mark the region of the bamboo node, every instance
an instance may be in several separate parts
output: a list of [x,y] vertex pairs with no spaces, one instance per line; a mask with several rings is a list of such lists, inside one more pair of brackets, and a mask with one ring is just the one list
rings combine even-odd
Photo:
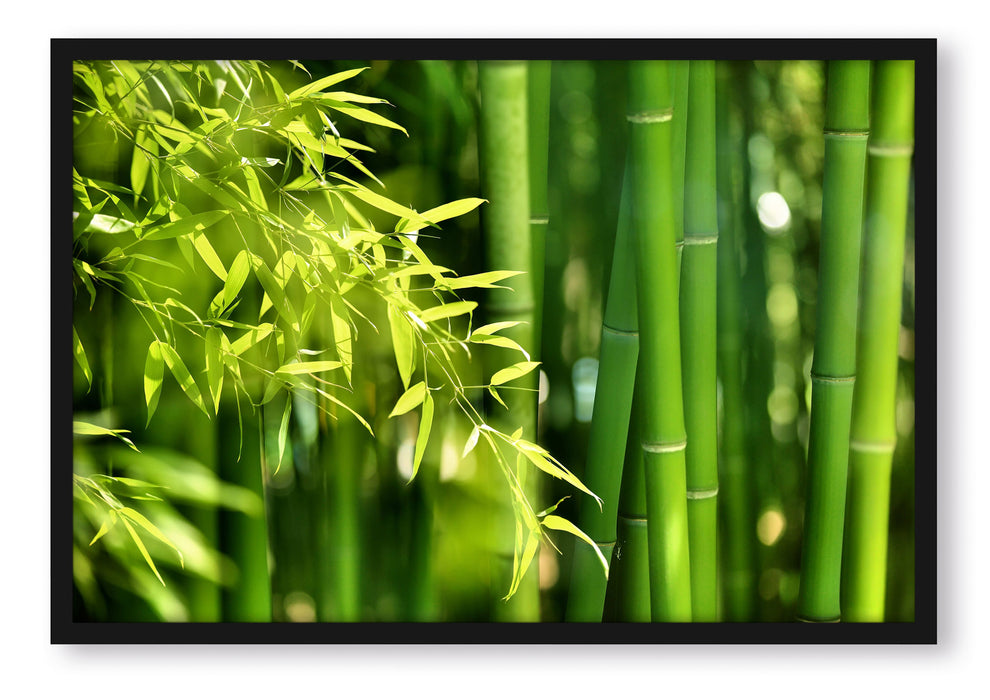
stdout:
[[716,497],[719,491],[718,487],[711,489],[688,489],[686,493],[688,500],[702,500]]
[[914,146],[913,142],[903,143],[895,143],[871,142],[868,146],[868,154],[876,156],[886,156],[890,157],[903,156],[911,156],[914,151]]
[[530,216],[529,222],[531,225],[536,224],[549,224],[549,215],[543,215],[541,216]]
[[642,443],[641,446],[644,451],[652,453],[671,453],[685,450],[687,445],[687,439],[678,441],[663,443]]
[[708,245],[717,243],[719,237],[717,232],[712,234],[700,234],[696,235],[690,234],[685,234],[684,245]]
[[863,139],[864,140],[869,138],[869,130],[836,130],[826,129],[823,131],[825,138],[839,138],[855,140]]
[[603,330],[608,331],[614,334],[619,335],[639,337],[638,329],[636,330],[625,330],[616,328],[604,323],[603,324]]
[[854,383],[856,378],[855,375],[840,377],[836,377],[824,375],[820,375],[813,372],[812,371],[811,376],[812,381],[815,382],[836,384],[849,383]]
[[863,453],[890,454],[895,451],[896,441],[878,441],[850,440],[850,450]]
[[655,123],[661,123],[671,121],[673,117],[673,108],[667,108],[669,109],[641,112],[627,115],[627,120],[632,123],[640,124]]

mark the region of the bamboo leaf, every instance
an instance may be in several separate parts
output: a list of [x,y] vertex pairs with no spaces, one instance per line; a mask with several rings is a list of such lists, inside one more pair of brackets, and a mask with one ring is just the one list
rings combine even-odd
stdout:
[[188,234],[194,231],[204,229],[216,223],[230,212],[224,211],[209,211],[186,216],[178,220],[160,226],[147,228],[142,240],[160,240],[174,238]]
[[526,544],[521,556],[514,559],[514,571],[512,580],[509,591],[503,600],[508,600],[516,591],[529,568],[537,550],[539,542],[539,536],[537,531],[530,530],[527,539]]
[[330,310],[331,322],[336,352],[342,364],[346,380],[350,383],[353,360],[352,353],[352,336],[347,309],[340,296],[334,294],[331,298]]
[[462,459],[467,457],[477,444],[480,436],[480,426],[475,425],[472,430],[465,445],[462,455]]
[[471,301],[458,301],[440,305],[424,310],[419,314],[419,318],[425,322],[430,322],[446,318],[458,316],[473,311],[477,306],[477,302]]
[[444,286],[450,289],[477,288],[506,288],[494,283],[505,279],[525,273],[517,271],[494,271],[453,278],[444,278]]
[[151,419],[157,407],[162,389],[164,373],[164,361],[160,347],[160,342],[156,340],[150,344],[147,354],[144,373],[144,390],[148,415],[146,426],[150,424]]
[[567,532],[578,537],[593,548],[603,568],[606,578],[608,578],[609,570],[609,564],[599,548],[592,539],[571,522],[559,516],[547,514],[542,521],[542,525],[550,529]]
[[283,317],[290,324],[294,330],[298,330],[298,320],[277,279],[259,257],[255,256],[254,261],[255,274],[279,315]]
[[365,188],[350,188],[345,190],[350,194],[360,199],[375,208],[388,213],[411,220],[415,228],[424,228],[427,224],[420,214],[409,208],[401,205],[383,196],[373,192]]
[[222,339],[223,333],[219,328],[213,327],[207,330],[205,338],[205,360],[208,383],[214,407],[214,415],[218,414],[219,406],[223,383],[224,365],[222,351]]
[[398,400],[388,418],[396,417],[404,414],[420,405],[424,400],[427,395],[427,387],[425,383],[421,381],[415,384],[403,393]]
[[313,93],[318,92],[326,88],[355,76],[368,68],[366,66],[361,68],[344,71],[322,78],[289,93],[287,97],[290,102],[294,102]]
[[250,268],[250,264],[247,251],[241,250],[235,257],[227,274],[222,292],[223,296],[223,307],[226,308],[234,301],[246,281]]
[[406,129],[400,125],[373,111],[368,109],[329,99],[324,96],[320,97],[321,102],[333,110],[360,121],[389,128],[400,131],[408,136]]
[[413,372],[415,359],[414,350],[414,331],[400,310],[389,303],[387,313],[391,334],[393,350],[401,380],[405,389],[409,389],[409,383]]
[[518,351],[528,360],[530,360],[530,354],[520,345],[512,339],[501,336],[491,336],[475,333],[469,337],[470,342],[501,347]]
[[170,346],[164,343],[158,343],[162,356],[171,373],[191,401],[209,417],[209,412],[206,408],[199,390],[195,382],[178,353]]
[[277,474],[282,464],[286,443],[292,404],[291,393],[286,399],[278,435],[278,462],[276,466],[275,473]]
[[415,448],[412,472],[409,482],[415,479],[427,445],[432,427],[434,411],[434,402],[431,395],[427,393],[424,400],[419,429],[416,441]]
[[87,390],[92,386],[92,374],[84,348],[74,326],[73,327],[73,348],[74,356],[82,371],[87,381]]
[[116,516],[114,511],[109,511],[106,518],[102,522],[101,526],[95,535],[89,543],[89,546],[91,546],[105,535],[116,523]]
[[234,355],[239,356],[251,347],[272,333],[274,326],[269,323],[262,323],[248,331],[243,335],[231,344],[231,349]]
[[517,440],[515,444],[526,458],[538,468],[548,474],[564,481],[594,498],[601,504],[601,499],[589,489],[569,471],[554,462],[547,452],[543,448],[524,440]]
[[476,329],[472,333],[472,337],[475,335],[493,335],[499,331],[519,325],[525,322],[517,321],[504,321],[485,325]]
[[141,527],[150,534],[174,550],[178,556],[180,563],[184,569],[184,559],[182,554],[178,547],[156,526],[141,513],[131,508],[125,507],[118,509],[117,513],[124,518],[125,525],[128,519]]
[[143,542],[133,527],[127,519],[121,519],[124,525],[144,559],[161,584],[165,587],[165,583],[157,569]]
[[525,361],[516,363],[497,372],[492,376],[490,384],[494,385],[501,385],[523,376],[527,374],[540,365],[540,362]]
[[277,374],[297,375],[302,374],[316,373],[334,370],[342,367],[342,363],[338,361],[314,361],[310,362],[299,362],[283,365],[276,370]]
[[136,226],[135,222],[119,217],[102,214],[94,214],[89,224],[86,226],[85,231],[90,232],[97,232],[107,234],[117,234],[132,230]]
[[113,436],[124,442],[136,451],[139,451],[131,440],[124,436],[122,433],[128,433],[128,430],[115,430],[109,429],[86,422],[78,421],[73,421],[73,433],[78,435],[101,436]]
[[228,273],[222,262],[212,246],[207,236],[201,232],[194,232],[192,235],[192,241],[195,248],[206,265],[222,282],[226,281]]
[[481,204],[487,202],[487,200],[478,198],[465,198],[433,208],[418,215],[430,223],[435,224],[441,221],[457,217],[474,210]]

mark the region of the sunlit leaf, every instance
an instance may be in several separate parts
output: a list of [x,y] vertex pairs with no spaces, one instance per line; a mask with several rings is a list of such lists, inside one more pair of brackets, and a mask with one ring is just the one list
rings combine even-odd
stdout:
[[205,338],[205,361],[210,394],[213,401],[214,414],[218,414],[223,383],[224,365],[222,353],[222,340],[223,332],[218,328],[212,327],[207,330]]
[[412,473],[409,480],[411,482],[416,476],[428,443],[432,427],[434,411],[434,401],[431,395],[427,393],[424,400],[419,428],[415,445]]
[[283,374],[294,375],[316,373],[334,370],[342,367],[342,363],[338,361],[314,361],[310,362],[300,362],[283,365],[276,370],[276,374]]
[[214,224],[227,215],[228,211],[209,211],[184,217],[176,221],[157,226],[147,228],[142,240],[160,240],[178,237],[195,231],[204,229]]
[[609,572],[609,564],[599,548],[591,538],[570,521],[555,515],[546,515],[542,521],[542,526],[552,529],[569,533],[576,536],[593,548],[603,568],[606,578],[608,578]]
[[420,214],[422,218],[431,223],[435,223],[460,216],[474,210],[481,204],[487,202],[487,200],[478,198],[465,198],[430,209]]
[[355,106],[342,102],[326,98],[326,96],[321,96],[321,103],[338,112],[360,121],[389,128],[400,131],[408,136],[406,129],[400,125],[371,110]]
[[269,323],[262,323],[248,331],[236,340],[232,342],[231,348],[235,356],[241,356],[245,351],[271,334],[274,329],[273,325]]
[[540,362],[522,361],[500,370],[493,374],[491,381],[491,385],[500,385],[514,380],[527,374],[540,365]]
[[73,327],[73,350],[76,361],[79,365],[87,382],[87,388],[92,387],[92,374],[84,348],[74,326]]
[[362,68],[354,69],[340,72],[320,79],[289,93],[287,97],[289,101],[295,101],[355,76],[368,68],[363,66]]
[[518,321],[505,321],[503,322],[498,322],[485,325],[478,328],[473,331],[472,335],[493,335],[499,331],[525,323]]
[[278,461],[276,466],[275,473],[277,474],[282,464],[288,432],[290,414],[292,405],[291,396],[288,396],[285,402],[283,413],[278,434]]
[[144,559],[162,585],[165,586],[164,582],[144,544],[140,537],[127,519],[121,520]]
[[227,274],[223,289],[223,307],[226,308],[234,301],[244,284],[250,270],[250,263],[247,251],[241,250],[235,257]]
[[131,432],[127,430],[114,430],[106,428],[86,422],[80,421],[73,421],[73,433],[78,435],[99,436],[112,436],[124,442],[137,452],[137,448],[133,442],[122,434]]
[[174,377],[191,401],[208,416],[209,414],[202,399],[199,389],[178,353],[170,345],[159,343],[162,357]]
[[467,457],[477,444],[480,436],[480,427],[475,424],[465,444],[462,454],[462,459]]
[[226,280],[228,273],[222,262],[210,243],[209,238],[201,232],[197,232],[192,234],[193,245],[206,265],[223,282]]
[[427,387],[425,383],[421,381],[413,385],[401,395],[392,411],[389,415],[390,418],[402,415],[422,404],[427,394]]
[[419,316],[422,321],[429,322],[460,315],[473,311],[477,306],[477,302],[469,301],[458,301],[436,306],[422,311]]
[[144,388],[147,410],[147,425],[148,425],[157,407],[161,393],[164,375],[164,359],[161,352],[160,343],[156,340],[150,344],[147,354],[144,373]]
[[132,230],[135,226],[135,222],[118,217],[101,214],[95,214],[85,230],[91,232],[97,232],[107,234],[116,234]]
[[401,380],[405,389],[409,389],[409,384],[414,368],[414,331],[400,310],[390,304],[387,309],[388,319],[391,332],[392,346]]

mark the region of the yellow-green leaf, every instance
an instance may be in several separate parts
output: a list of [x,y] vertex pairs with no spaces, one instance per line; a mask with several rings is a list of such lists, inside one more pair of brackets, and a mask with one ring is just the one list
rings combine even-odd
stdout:
[[500,385],[514,380],[527,374],[540,365],[539,362],[526,361],[516,363],[497,372],[491,377],[491,385]]
[[146,229],[146,233],[142,240],[160,240],[182,236],[197,230],[202,230],[216,223],[229,213],[225,211],[208,211],[202,213],[186,216],[176,221]]
[[607,580],[609,573],[609,564],[599,548],[592,539],[571,522],[559,516],[553,515],[546,515],[542,521],[542,525],[551,529],[567,532],[576,536],[593,548],[602,566]]
[[150,344],[147,354],[144,373],[144,388],[147,410],[147,425],[148,425],[157,407],[161,393],[164,374],[164,360],[160,348],[160,343],[156,340]]
[[214,415],[218,413],[223,382],[224,366],[222,351],[222,340],[223,332],[218,328],[212,327],[207,330],[205,338],[205,360],[209,389],[213,401]]
[[281,466],[283,459],[287,437],[292,404],[292,397],[290,393],[286,399],[278,435],[278,461],[276,466],[275,473],[277,474]]
[[287,97],[289,101],[294,101],[307,96],[313,93],[319,92],[326,88],[355,76],[368,68],[366,66],[361,68],[344,71],[322,78],[289,93]]
[[242,249],[235,257],[227,274],[223,289],[223,308],[230,306],[236,298],[244,284],[250,269],[250,264],[247,252]]
[[390,304],[387,308],[387,314],[391,333],[393,350],[401,380],[405,389],[409,389],[409,383],[413,372],[415,359],[414,352],[414,331],[402,312]]
[[516,321],[506,321],[502,322],[498,322],[485,325],[478,328],[473,331],[472,336],[477,335],[492,335],[502,330],[519,325],[524,322]]
[[462,459],[466,457],[474,449],[478,442],[480,434],[480,427],[476,424],[472,430],[467,441],[466,441],[464,449],[462,453]]
[[162,357],[174,377],[190,400],[208,416],[209,412],[206,408],[198,387],[182,359],[172,347],[163,343],[159,343]]
[[227,277],[227,271],[219,257],[213,248],[207,236],[201,232],[194,232],[192,235],[192,241],[195,248],[206,265],[223,283]]
[[274,326],[269,323],[263,323],[248,331],[231,344],[231,349],[235,355],[239,356],[248,349],[272,333]]
[[457,301],[433,307],[422,311],[418,318],[425,322],[430,322],[446,318],[458,316],[473,311],[477,306],[477,302],[471,301]]
[[475,209],[481,204],[487,202],[487,200],[478,198],[465,198],[436,207],[420,214],[422,218],[431,223],[436,223],[465,214]]
[[143,542],[127,519],[123,519],[122,521],[146,562],[162,585],[165,586],[165,583],[157,569]]
[[314,361],[310,362],[299,362],[283,365],[276,370],[276,373],[283,374],[293,375],[315,373],[329,371],[341,368],[343,363],[337,361]]
[[444,279],[444,286],[450,289],[477,288],[506,288],[495,284],[495,283],[508,278],[525,273],[514,271],[493,271],[460,277]]
[[404,414],[420,405],[424,400],[427,395],[427,388],[425,383],[421,381],[412,386],[401,395],[389,416],[390,418]]
[[117,438],[129,445],[134,451],[139,451],[131,440],[124,436],[122,433],[128,433],[128,430],[114,430],[95,425],[87,422],[77,421],[73,421],[73,430],[74,434],[96,436],[112,436]]
[[87,381],[87,388],[91,387],[92,383],[92,374],[84,348],[74,326],[73,327],[73,346],[74,356],[82,371]]
[[416,476],[428,443],[432,426],[434,411],[434,402],[431,395],[427,393],[424,400],[419,429],[416,441],[415,448],[412,472],[409,481],[411,482]]

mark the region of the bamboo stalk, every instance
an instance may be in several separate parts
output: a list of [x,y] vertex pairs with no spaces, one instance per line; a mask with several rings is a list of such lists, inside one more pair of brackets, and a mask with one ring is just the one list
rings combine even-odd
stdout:
[[[611,559],[616,544],[619,495],[632,403],[638,352],[638,332],[633,241],[631,236],[628,167],[622,193],[612,266],[601,337],[600,364],[589,439],[584,483],[604,501],[601,509],[592,499],[582,499],[577,525],[598,544],[607,559]],[[567,621],[601,621],[607,585],[596,556],[589,547],[575,548],[566,616]]]
[[720,201],[719,242],[717,249],[717,303],[718,375],[721,381],[723,401],[718,513],[721,527],[721,545],[719,549],[722,565],[721,580],[724,604],[724,618],[731,622],[754,620],[756,598],[755,594],[756,546],[751,463],[747,456],[747,430],[743,376],[743,303],[738,263],[742,246],[743,218],[740,209],[744,205],[741,140],[733,131],[730,116],[731,73],[723,63],[718,69],[716,101],[717,137],[717,171]]
[[[489,201],[482,213],[488,269],[520,271],[530,273],[515,280],[511,289],[493,289],[487,296],[485,309],[488,322],[523,321],[504,333],[530,352],[534,346],[535,330],[533,326],[534,305],[532,247],[530,232],[527,109],[527,66],[525,61],[487,61],[479,63],[479,84],[481,99],[480,128],[481,168],[483,196]],[[522,426],[524,439],[534,441],[536,432],[538,374],[533,372],[514,383],[515,389],[500,392],[509,410],[507,414],[492,407],[491,425],[511,433]],[[511,581],[515,524],[513,512],[504,489],[505,501],[494,530],[496,541],[494,585],[503,596]],[[533,565],[511,600],[495,602],[495,618],[504,621],[539,620],[538,566]],[[486,356],[495,366],[509,352],[493,347]],[[529,467],[519,463],[520,480],[526,484]]]
[[692,620],[710,622],[717,619],[717,530],[716,507],[718,488],[718,469],[716,361],[716,288],[718,228],[716,189],[715,119],[715,61],[692,61],[690,65],[684,191],[684,223],[685,231],[680,284],[681,355],[683,359],[684,416],[688,442],[685,452],[688,503],[687,508],[690,548]]
[[865,61],[830,61],[828,67],[825,127],[825,154],[819,282],[819,297],[812,377],[812,394],[808,462],[808,481],[798,614],[803,620],[827,622],[840,620],[840,575],[851,414],[856,365],[856,347],[850,340],[856,336],[864,175],[869,124],[869,93],[870,63]]
[[634,390],[618,504],[615,547],[612,555],[604,605],[603,622],[650,622],[651,616],[648,527],[643,452],[640,439],[641,395],[640,367],[638,367]]
[[910,61],[879,61],[875,68],[872,129],[868,149],[868,176],[856,372],[857,380],[853,400],[847,507],[847,547],[843,563],[844,584],[843,615],[848,621],[875,622],[884,620],[885,590],[892,459],[896,442],[895,409],[898,368],[898,346],[903,280],[903,269],[914,124],[914,63]]
[[534,362],[541,358],[544,274],[546,251],[546,237],[549,223],[548,182],[551,61],[529,61],[527,65],[527,145],[530,203],[531,279],[534,301],[532,346],[530,351]]
[[662,61],[641,61],[630,65],[630,138],[633,223],[637,244],[637,281],[643,399],[641,428],[650,554],[651,619],[655,621],[691,621],[691,595],[687,519],[687,499],[684,449],[686,444],[681,385],[680,333],[678,315],[678,268],[674,213],[671,121],[672,111],[668,65]]

